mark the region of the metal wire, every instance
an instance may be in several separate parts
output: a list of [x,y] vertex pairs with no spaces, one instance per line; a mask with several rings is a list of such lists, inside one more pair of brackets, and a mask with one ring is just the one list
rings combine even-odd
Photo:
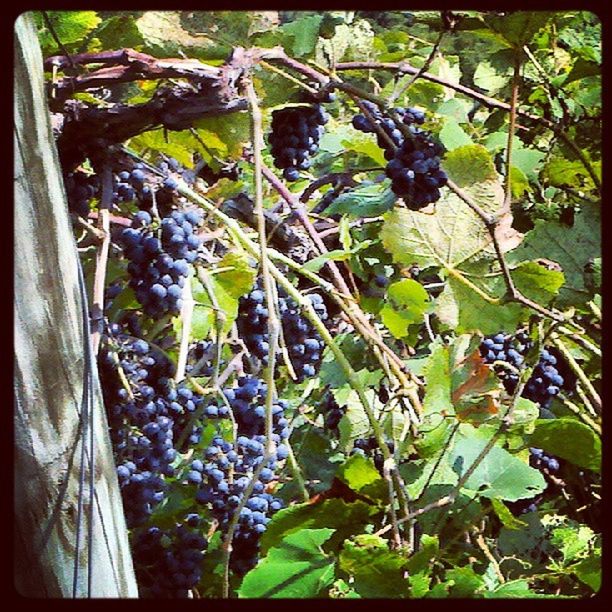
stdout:
[[95,481],[94,465],[95,451],[95,434],[93,426],[93,414],[92,355],[89,328],[89,315],[87,305],[87,294],[81,266],[79,261],[78,266],[78,277],[81,296],[84,348],[83,394],[81,404],[79,430],[77,434],[81,441],[81,448],[75,543],[74,569],[73,574],[72,597],[77,598],[80,571],[81,533],[82,527],[85,484],[85,476],[87,453],[87,437],[89,433],[89,454],[90,458],[89,491],[90,505],[88,515],[89,520],[87,538],[88,553],[87,558],[87,596],[92,597],[93,541],[93,532]]

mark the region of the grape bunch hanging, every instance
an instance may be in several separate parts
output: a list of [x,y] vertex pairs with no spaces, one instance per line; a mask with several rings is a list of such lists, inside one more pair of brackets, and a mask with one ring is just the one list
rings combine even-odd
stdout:
[[[324,343],[320,335],[308,320],[301,315],[299,307],[283,290],[279,288],[278,304],[283,334],[293,369],[299,382],[316,374],[320,365]],[[240,334],[250,352],[264,364],[268,364],[269,345],[268,320],[269,316],[264,294],[262,279],[258,278],[254,289],[246,296],[241,298],[237,323]],[[321,295],[311,292],[308,297],[315,311],[324,322],[327,318],[327,310]]]
[[300,170],[307,170],[311,165],[311,157],[318,151],[320,138],[324,130],[323,126],[328,122],[329,116],[322,106],[317,104],[312,106],[303,106],[289,107],[273,111],[272,116],[271,133],[269,137],[269,141],[275,166],[283,171],[283,177],[289,181],[296,181],[300,175]]
[[[535,367],[522,392],[522,396],[538,404],[540,408],[541,416],[549,416],[549,408],[552,401],[563,389],[572,391],[573,382],[567,366],[556,349],[550,346],[545,346],[540,353],[539,360]],[[519,376],[518,372],[524,367],[525,356],[532,347],[532,343],[526,331],[519,331],[514,335],[501,332],[496,334],[485,337],[480,346],[480,353],[486,364],[498,363],[496,370],[508,393],[513,393],[518,383]],[[510,364],[511,368],[505,368],[504,363]]]
[[202,224],[202,214],[198,211],[190,211],[186,213],[174,211],[167,217],[163,218],[160,226],[156,228],[149,213],[143,210],[135,214],[131,228],[124,229],[122,236],[125,255],[129,261],[130,286],[134,289],[136,297],[143,307],[144,312],[152,317],[159,317],[165,313],[178,314],[182,306],[182,293],[189,271],[189,264],[196,260],[201,241],[194,231]]
[[[385,172],[392,182],[391,188],[397,196],[403,198],[407,206],[412,210],[420,210],[429,204],[437,201],[441,196],[440,188],[447,183],[447,175],[440,167],[440,156],[443,152],[442,146],[433,140],[428,132],[417,127],[425,121],[425,114],[416,108],[399,108],[393,109],[407,127],[411,137],[405,138],[397,123],[391,118],[384,116],[375,104],[366,100],[361,102],[373,119],[369,119],[365,114],[358,114],[353,117],[352,123],[356,130],[368,133],[376,133],[378,145],[383,148],[385,157],[388,161]],[[387,136],[388,140],[377,131],[375,125]]]

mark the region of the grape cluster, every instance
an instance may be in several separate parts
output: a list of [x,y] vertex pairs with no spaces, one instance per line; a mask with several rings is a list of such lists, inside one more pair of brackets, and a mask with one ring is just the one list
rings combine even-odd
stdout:
[[337,432],[339,423],[346,411],[346,407],[342,406],[342,407],[337,403],[332,393],[328,389],[324,394],[320,402],[320,410],[324,417],[324,425],[325,429],[331,432]]
[[196,514],[188,514],[182,523],[176,524],[171,529],[161,529],[154,525],[137,533],[133,539],[132,548],[138,582],[147,597],[158,598],[187,598],[189,590],[196,586],[201,578],[201,566],[208,544],[207,539],[197,530],[201,518]]
[[84,218],[88,217],[90,209],[90,203],[92,199],[98,196],[100,187],[97,175],[93,174],[88,174],[82,171],[77,170],[65,176],[64,181],[67,197],[69,210],[74,213]]
[[290,182],[298,179],[300,170],[307,170],[311,164],[310,157],[318,151],[320,137],[324,130],[323,126],[328,122],[329,116],[321,105],[305,106],[289,107],[272,111],[272,129],[269,139],[275,166],[283,171],[283,177]]
[[378,132],[370,119],[361,113],[353,117],[352,123],[355,129],[368,133],[376,133],[378,145],[383,148],[385,157],[388,161],[385,172],[392,182],[392,189],[395,194],[403,199],[411,210],[418,210],[439,199],[441,195],[440,188],[446,184],[447,176],[440,166],[440,156],[443,152],[442,146],[433,140],[428,132],[416,127],[424,122],[426,114],[415,108],[395,108],[394,111],[408,128],[411,138],[405,138],[394,120],[383,115],[375,104],[366,100],[363,104],[380,130],[388,136],[389,141]]
[[154,229],[151,215],[142,209],[134,216],[131,227],[124,230],[122,236],[124,252],[129,261],[130,286],[134,289],[136,296],[146,314],[156,319],[166,313],[178,314],[182,307],[182,291],[189,273],[189,264],[196,260],[202,240],[195,234],[195,229],[202,224],[202,214],[198,211],[190,211],[186,213],[174,211],[168,216],[163,218],[159,229]]
[[[324,348],[324,342],[309,320],[301,316],[299,307],[291,298],[284,300],[279,300],[279,308],[283,330],[283,334],[287,347],[290,359],[298,381],[299,382],[316,374],[321,362],[321,355]],[[314,293],[307,295],[315,311],[323,321],[327,319],[327,311],[321,295]]]
[[[370,457],[373,459],[375,466],[382,475],[383,471],[384,458],[377,441],[375,437],[372,436],[368,438],[359,438],[354,441],[351,454],[359,454]],[[395,447],[393,440],[387,439],[385,441],[391,453],[394,453]]]
[[105,405],[107,410],[120,487],[125,504],[127,527],[134,527],[145,522],[164,495],[164,476],[174,475],[172,463],[177,456],[173,444],[173,420],[168,416],[167,403],[164,397],[164,390],[169,384],[169,378],[173,372],[172,365],[163,354],[156,354],[147,342],[124,334],[117,324],[112,324],[110,336],[100,351],[99,366]]
[[[264,382],[254,377],[240,377],[237,387],[224,389],[225,398],[230,405],[236,421],[238,434],[235,446],[216,435],[204,453],[204,460],[194,459],[186,476],[187,482],[198,487],[196,502],[209,505],[223,532],[227,532],[234,511],[241,502],[242,495],[252,478],[253,472],[264,460],[265,440],[265,403],[267,388]],[[231,569],[240,576],[256,565],[259,548],[259,539],[272,515],[282,507],[282,502],[266,491],[266,487],[275,479],[274,471],[278,463],[288,457],[289,450],[285,443],[289,435],[288,422],[284,415],[287,403],[278,399],[272,406],[273,429],[272,441],[275,446],[275,452],[262,469],[250,495],[240,514],[234,535],[231,562]]]
[[551,475],[559,470],[560,464],[558,460],[554,457],[546,455],[542,449],[530,447],[529,450],[530,454],[529,459],[530,466],[541,471],[546,479],[548,486],[547,490],[534,498],[525,500],[519,500],[509,504],[512,511],[521,514],[532,512],[536,512],[540,503],[544,500],[551,485],[555,485],[554,481],[551,479]]
[[[324,345],[322,338],[307,319],[301,316],[299,306],[279,288],[279,299],[278,303],[283,335],[294,371],[299,382],[315,375],[321,362],[321,355]],[[237,323],[240,334],[250,352],[264,363],[268,363],[269,342],[268,325],[268,311],[265,301],[262,279],[259,278],[254,289],[240,300],[239,313]],[[327,320],[327,310],[321,295],[312,293],[307,296],[316,312],[322,320]]]
[[529,449],[530,453],[530,466],[539,469],[546,468],[549,473],[553,473],[558,471],[560,466],[559,462],[556,458],[546,455],[542,449],[532,447]]
[[[502,362],[495,368],[502,381],[507,392],[511,394],[515,390],[519,377],[519,372],[524,366],[525,356],[532,346],[532,342],[525,331],[519,331],[515,335],[500,333],[485,337],[480,346],[480,353],[486,363]],[[542,416],[546,414],[554,397],[558,395],[565,384],[564,379],[557,367],[559,356],[552,347],[545,346],[541,351],[538,362],[535,367],[522,392],[522,396],[540,405]],[[513,369],[507,368],[502,364],[509,364]]]

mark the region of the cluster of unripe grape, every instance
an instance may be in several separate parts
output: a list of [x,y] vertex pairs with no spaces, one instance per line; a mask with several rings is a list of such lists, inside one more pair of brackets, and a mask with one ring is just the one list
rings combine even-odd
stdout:
[[[394,120],[383,115],[376,104],[366,100],[361,102],[372,118],[360,113],[353,117],[352,123],[355,129],[368,133],[376,133],[378,145],[383,148],[385,157],[388,161],[385,172],[392,182],[392,190],[399,197],[403,198],[409,209],[418,210],[439,199],[441,195],[440,188],[447,183],[447,175],[440,167],[440,156],[443,152],[442,146],[433,140],[428,132],[417,127],[425,121],[425,113],[415,108],[397,108],[393,109],[410,133],[410,137],[405,137]],[[382,136],[383,132],[387,137]]]

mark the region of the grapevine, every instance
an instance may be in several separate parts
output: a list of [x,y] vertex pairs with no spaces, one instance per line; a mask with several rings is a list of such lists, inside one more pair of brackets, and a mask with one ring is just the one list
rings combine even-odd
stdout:
[[[601,150],[597,94],[599,29],[588,13],[552,14],[434,11],[236,12],[233,22],[224,12],[113,14],[57,11],[38,21],[67,208],[92,302],[101,343],[93,343],[114,467],[112,483],[121,502],[139,595],[144,598],[367,598],[592,596],[601,583],[601,244],[598,236]],[[504,48],[492,60],[480,34]],[[56,42],[81,27],[89,32],[79,41]],[[124,22],[138,43],[124,49]],[[116,36],[119,46],[102,50]]]

